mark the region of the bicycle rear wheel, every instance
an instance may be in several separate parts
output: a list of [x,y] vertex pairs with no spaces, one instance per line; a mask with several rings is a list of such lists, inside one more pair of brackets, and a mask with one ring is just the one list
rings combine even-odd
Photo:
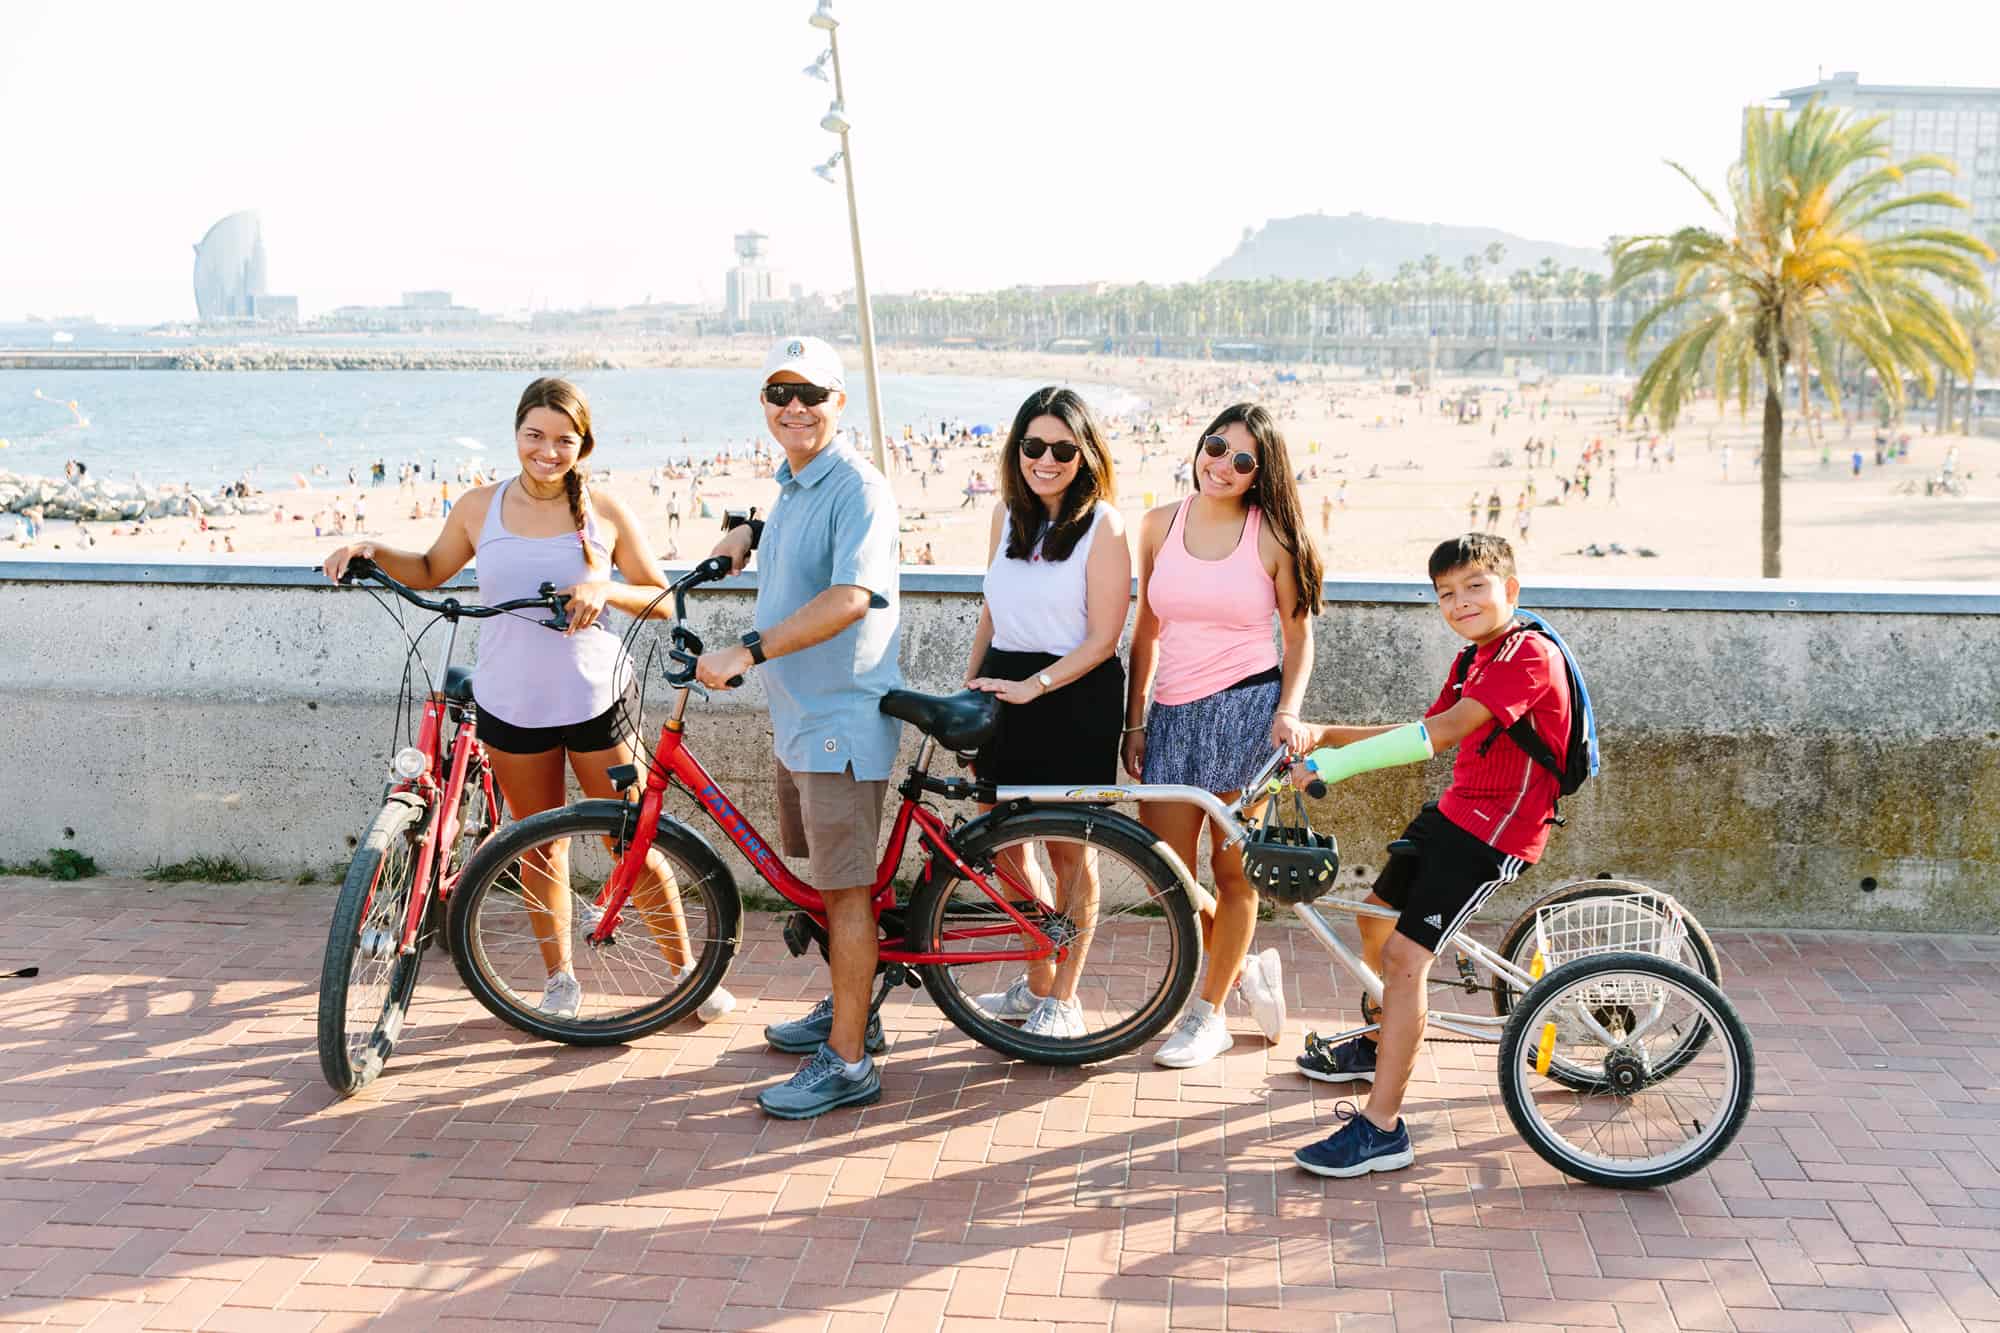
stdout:
[[423,803],[414,795],[389,796],[354,854],[336,903],[324,958],[320,987],[317,1036],[323,1074],[335,1091],[348,1096],[376,1079],[400,1038],[428,937],[420,930],[413,954],[400,953],[400,941],[415,877]]
[[[588,939],[600,918],[593,901],[612,875],[636,818],[636,809],[616,800],[593,800],[529,816],[487,840],[473,855],[452,896],[448,927],[454,963],[468,988],[490,1013],[539,1038],[581,1045],[616,1044],[640,1038],[695,1011],[722,980],[736,948],[742,907],[732,875],[701,836],[672,819],[661,818],[645,872],[620,911],[613,937],[598,946]],[[545,984],[565,964],[582,989],[574,1014],[543,1006]]]
[[[954,839],[953,850],[1044,934],[1083,956],[1075,974],[1073,1025],[1064,1033],[1039,1035],[1023,1028],[1023,1015],[1005,1016],[980,1007],[977,996],[1006,992],[1027,965],[992,955],[1035,950],[1037,941],[999,907],[978,883],[962,877],[935,853],[907,914],[908,933],[914,950],[955,955],[951,961],[917,968],[931,996],[953,1023],[974,1039],[1009,1057],[1051,1065],[1078,1065],[1115,1057],[1149,1040],[1180,1012],[1194,986],[1201,950],[1194,910],[1174,869],[1155,849],[1153,835],[1135,821],[1109,810],[1041,810],[968,824]],[[1052,847],[1095,874],[1079,873],[1061,884]]]
[[1649,1188],[1671,1183],[1705,1166],[1729,1146],[1747,1114],[1754,1094],[1754,1062],[1748,1032],[1730,1003],[1710,981],[1684,966],[1650,954],[1613,953],[1589,956],[1559,967],[1528,990],[1510,1017],[1499,1047],[1499,1077],[1504,1103],[1517,1130],[1542,1159],[1576,1179],[1610,1187]]

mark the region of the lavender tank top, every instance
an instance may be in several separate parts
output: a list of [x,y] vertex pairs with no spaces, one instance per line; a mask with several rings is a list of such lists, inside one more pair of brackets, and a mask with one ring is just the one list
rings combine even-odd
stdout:
[[[547,614],[534,610],[481,621],[473,688],[478,708],[513,726],[528,728],[566,726],[590,720],[611,708],[630,682],[633,670],[618,638],[601,621],[572,637],[539,624]],[[576,533],[543,538],[520,537],[507,529],[502,516],[504,495],[516,482],[512,478],[493,494],[480,532],[475,557],[480,599],[487,604],[535,596],[543,581],[564,589],[592,577]],[[585,535],[603,569],[608,569],[610,553],[601,536],[594,512],[587,512]]]

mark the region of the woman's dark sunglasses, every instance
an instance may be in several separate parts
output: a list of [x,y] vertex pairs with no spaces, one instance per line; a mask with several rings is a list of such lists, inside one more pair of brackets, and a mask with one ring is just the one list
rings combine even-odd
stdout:
[[763,395],[766,402],[781,408],[791,405],[796,399],[809,407],[819,406],[831,397],[833,391],[819,386],[799,383],[772,383],[764,386]]
[[[1208,435],[1202,441],[1202,446],[1207,455],[1212,458],[1221,458],[1230,452],[1231,445],[1222,435]],[[1237,474],[1248,476],[1256,470],[1257,461],[1254,455],[1246,451],[1237,451],[1231,460],[1232,467]]]
[[1079,446],[1071,441],[1046,442],[1034,437],[1025,437],[1020,444],[1020,452],[1031,460],[1040,460],[1046,453],[1051,455],[1058,464],[1069,464],[1078,456]]

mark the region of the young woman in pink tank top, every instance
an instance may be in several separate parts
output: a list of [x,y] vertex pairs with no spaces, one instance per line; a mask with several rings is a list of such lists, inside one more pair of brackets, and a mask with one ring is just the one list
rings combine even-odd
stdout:
[[[1193,785],[1232,800],[1276,745],[1302,753],[1312,738],[1299,714],[1314,655],[1309,618],[1320,610],[1322,574],[1318,553],[1307,531],[1284,439],[1264,407],[1240,403],[1223,411],[1203,434],[1194,456],[1195,495],[1146,514],[1139,540],[1139,607],[1132,640],[1123,760],[1129,773],[1143,782]],[[1233,1045],[1221,1008],[1238,979],[1260,1026],[1275,1041],[1284,1025],[1283,984],[1275,949],[1249,959],[1258,899],[1243,873],[1240,849],[1218,851],[1223,832],[1211,826],[1210,841],[1217,907],[1204,921],[1208,961],[1199,995],[1154,1057],[1162,1065],[1183,1069],[1207,1062]],[[1141,802],[1141,819],[1195,868],[1205,814],[1186,803]]]
[[[336,582],[356,556],[373,560],[386,574],[416,589],[438,588],[478,556],[482,601],[495,602],[533,595],[542,580],[567,585],[569,630],[563,635],[520,618],[483,621],[474,681],[478,734],[509,814],[516,819],[566,803],[566,766],[589,797],[614,798],[608,769],[634,762],[628,706],[623,698],[632,670],[615,636],[597,619],[614,593],[609,578],[613,564],[631,585],[664,586],[665,579],[640,523],[614,495],[589,491],[584,464],[596,446],[587,402],[574,384],[549,376],[531,382],[517,405],[514,428],[520,475],[468,491],[448,507],[442,531],[426,552],[401,551],[366,541],[343,546],[326,558],[324,570]],[[586,999],[574,973],[573,937],[582,926],[573,909],[566,860],[552,854],[545,868],[546,891],[528,896],[526,907],[548,977],[541,1008],[559,1016],[576,1017]],[[654,933],[669,967],[686,967],[694,958],[670,885],[650,875],[634,889],[647,920],[670,923]]]

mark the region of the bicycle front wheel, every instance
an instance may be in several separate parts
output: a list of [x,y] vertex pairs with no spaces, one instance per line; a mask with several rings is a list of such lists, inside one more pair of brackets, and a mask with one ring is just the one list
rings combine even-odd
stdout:
[[417,797],[398,794],[387,799],[355,853],[337,899],[323,963],[318,1016],[318,1046],[324,1077],[337,1092],[349,1096],[377,1078],[395,1048],[406,1019],[427,937],[420,929],[414,953],[401,954],[400,941],[415,880],[419,828],[425,809]]
[[916,951],[951,955],[950,960],[917,968],[932,998],[955,1025],[979,1042],[1009,1057],[1051,1065],[1078,1065],[1115,1057],[1149,1040],[1182,1010],[1195,984],[1201,949],[1194,911],[1179,878],[1144,826],[1114,811],[1045,809],[968,825],[952,842],[960,858],[1068,956],[1041,964],[1043,994],[1056,994],[1062,1010],[1033,1021],[1026,1012],[1030,987],[1013,988],[1030,964],[1019,956],[1043,947],[976,882],[962,877],[942,858],[934,854],[908,913],[908,933]]
[[1749,1035],[1736,1011],[1713,983],[1685,966],[1648,954],[1614,953],[1585,957],[1555,969],[1527,991],[1510,1017],[1499,1047],[1499,1076],[1504,1103],[1516,1129],[1539,1156],[1573,1178],[1608,1187],[1647,1188],[1668,1184],[1702,1168],[1729,1146],[1748,1112],[1754,1092],[1754,1065]]
[[[602,916],[596,900],[628,846],[637,811],[619,800],[592,800],[529,816],[489,839],[474,853],[453,894],[448,929],[454,961],[468,989],[496,1017],[536,1037],[580,1045],[614,1045],[642,1037],[694,1012],[722,980],[736,948],[742,907],[732,875],[701,836],[676,821],[662,817],[645,867],[621,910],[611,938],[597,945],[589,938]],[[575,992],[560,984],[560,972],[575,978]]]

